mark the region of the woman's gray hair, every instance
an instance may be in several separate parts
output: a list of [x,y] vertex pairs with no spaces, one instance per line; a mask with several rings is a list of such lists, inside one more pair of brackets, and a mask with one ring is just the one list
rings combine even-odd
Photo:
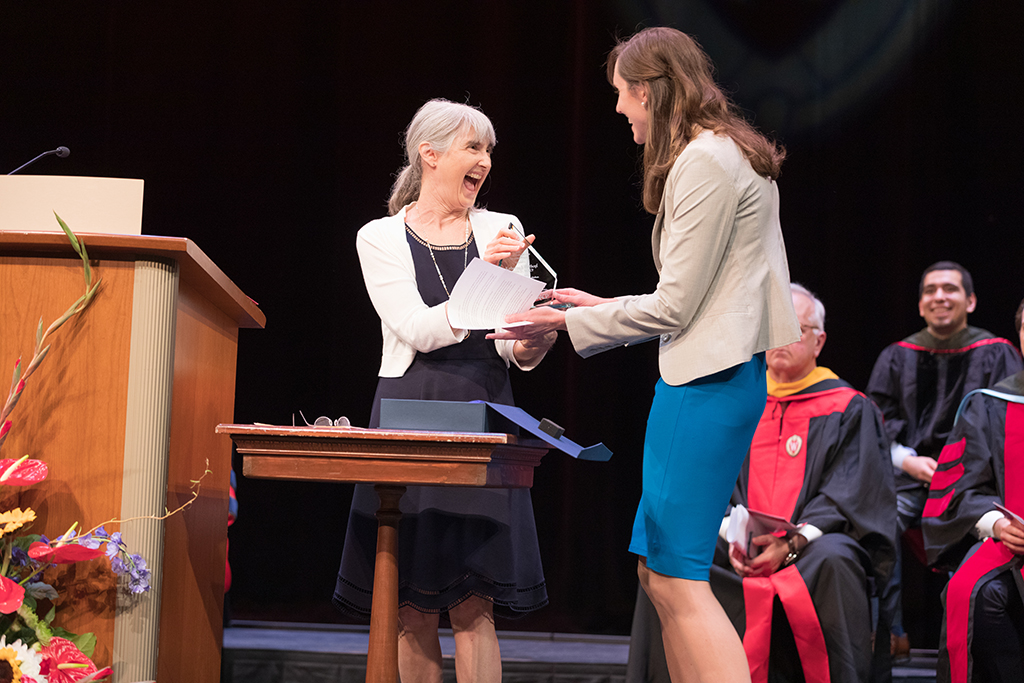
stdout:
[[429,101],[419,109],[406,130],[405,137],[406,165],[398,172],[389,201],[389,215],[395,215],[405,206],[418,199],[422,178],[422,163],[419,151],[420,144],[426,142],[440,155],[445,154],[459,135],[470,133],[480,142],[485,142],[492,147],[497,144],[493,124],[483,112],[472,106],[438,98]]
[[791,292],[803,295],[810,299],[813,305],[813,318],[812,322],[818,330],[824,332],[825,326],[825,307],[819,298],[813,293],[805,287],[797,283],[791,283]]

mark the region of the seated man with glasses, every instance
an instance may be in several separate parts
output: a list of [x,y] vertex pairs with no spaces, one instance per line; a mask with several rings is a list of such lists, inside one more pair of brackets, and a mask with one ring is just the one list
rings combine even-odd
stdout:
[[[823,304],[803,286],[792,284],[792,297],[803,334],[798,342],[767,352],[769,397],[731,500],[732,504],[785,519],[798,528],[791,534],[755,536],[750,543],[759,552],[752,558],[724,540],[730,516],[726,517],[711,576],[711,586],[742,638],[752,674],[767,673],[780,680],[870,681],[883,679],[890,672],[888,639],[873,651],[870,598],[886,581],[894,563],[895,491],[881,415],[870,400],[816,361],[825,341]],[[659,681],[664,659],[655,614],[641,595],[635,615],[627,681]],[[889,629],[886,614],[878,616],[883,634]]]

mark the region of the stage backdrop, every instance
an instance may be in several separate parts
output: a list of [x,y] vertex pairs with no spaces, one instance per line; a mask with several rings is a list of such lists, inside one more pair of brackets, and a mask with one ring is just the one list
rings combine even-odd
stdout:
[[[268,329],[241,333],[235,420],[289,424],[300,409],[309,417],[346,415],[358,426],[368,419],[380,349],[379,324],[362,285],[353,239],[360,225],[383,214],[393,174],[402,162],[401,131],[423,101],[440,96],[481,106],[495,123],[499,141],[481,203],[519,216],[565,284],[608,295],[649,292],[656,280],[650,254],[651,217],[639,207],[638,152],[604,75],[603,59],[616,38],[648,25],[669,24],[695,34],[718,65],[721,80],[756,123],[779,138],[790,152],[779,184],[792,276],[820,294],[828,308],[828,342],[821,361],[861,388],[880,349],[920,328],[915,291],[921,269],[937,259],[954,258],[973,270],[980,303],[970,321],[1010,337],[1014,308],[1021,297],[1021,132],[1024,6],[1000,2],[726,1],[412,2],[19,2],[0,0],[0,171],[6,172],[44,150],[68,145],[71,157],[39,161],[33,173],[145,178],[144,232],[192,238],[266,311]],[[627,633],[636,588],[635,558],[625,552],[640,485],[641,443],[657,370],[654,346],[614,351],[584,362],[563,338],[538,370],[513,377],[518,404],[563,425],[578,442],[604,441],[616,454],[609,464],[580,463],[552,453],[538,470],[533,495],[552,605],[541,612],[501,628]],[[239,518],[231,533],[235,617],[338,620],[329,604],[351,493],[349,486],[270,483],[239,478]]]

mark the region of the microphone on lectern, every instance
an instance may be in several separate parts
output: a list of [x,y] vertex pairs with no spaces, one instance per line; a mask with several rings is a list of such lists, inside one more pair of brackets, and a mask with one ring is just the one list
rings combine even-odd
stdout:
[[8,174],[9,176],[18,172],[42,158],[52,154],[62,158],[69,156],[70,152],[69,148],[64,146],[60,146],[55,149],[45,152],[32,159],[9,173]]

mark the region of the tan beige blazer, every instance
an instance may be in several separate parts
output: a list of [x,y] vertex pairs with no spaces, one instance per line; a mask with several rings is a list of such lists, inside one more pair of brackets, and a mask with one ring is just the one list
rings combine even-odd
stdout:
[[569,309],[565,320],[573,346],[583,358],[616,347],[660,337],[659,365],[662,378],[670,385],[680,385],[748,361],[754,354],[797,341],[801,333],[791,299],[788,265],[779,219],[778,185],[756,174],[732,139],[706,131],[693,140],[678,158],[669,173],[652,237],[654,259],[660,278],[654,293],[623,297],[600,306]]

